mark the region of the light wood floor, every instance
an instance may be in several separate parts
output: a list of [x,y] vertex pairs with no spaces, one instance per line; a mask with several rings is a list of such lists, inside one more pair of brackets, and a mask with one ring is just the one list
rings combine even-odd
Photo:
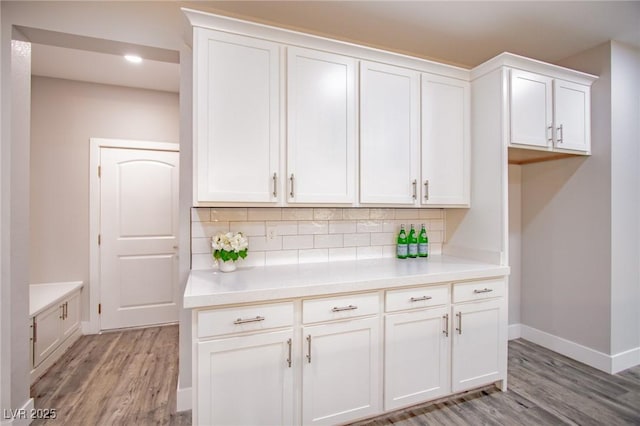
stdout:
[[[424,404],[359,423],[354,425],[511,425],[640,425],[640,366],[612,376],[589,367],[523,340],[509,341],[509,391],[503,393],[491,386],[455,397]],[[38,420],[32,424],[97,425],[187,425],[191,424],[191,412],[175,413],[178,354],[178,326],[166,326],[83,337],[30,389],[37,408],[57,408],[57,420]]]

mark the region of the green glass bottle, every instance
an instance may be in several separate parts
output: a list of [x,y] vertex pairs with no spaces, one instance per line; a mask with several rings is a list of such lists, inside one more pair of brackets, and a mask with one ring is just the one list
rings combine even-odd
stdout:
[[422,227],[418,237],[418,256],[421,257],[428,257],[428,237],[426,231],[425,225],[423,224],[422,223]]
[[406,259],[408,255],[408,242],[406,233],[403,225],[401,225],[401,228],[397,238],[397,258],[402,259]]
[[416,258],[418,255],[418,239],[415,230],[414,226],[412,223],[411,228],[408,237],[408,257],[411,258]]

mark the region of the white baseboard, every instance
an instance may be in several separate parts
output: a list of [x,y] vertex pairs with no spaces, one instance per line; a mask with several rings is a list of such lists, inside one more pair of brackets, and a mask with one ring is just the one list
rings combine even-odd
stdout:
[[510,324],[508,327],[508,340],[512,340],[517,339],[521,337],[521,324],[517,323],[519,324]]
[[177,400],[176,409],[178,412],[190,410],[192,409],[192,387],[186,388],[180,388],[178,383],[178,387],[176,393]]
[[610,374],[614,374],[626,369],[640,364],[640,347],[617,354],[613,355],[609,355],[593,349],[568,340],[536,329],[525,325],[520,325],[521,335],[522,338],[595,368]]
[[611,365],[612,375],[622,371],[635,366],[640,365],[640,347],[638,347],[612,356]]
[[92,322],[88,321],[82,321],[81,324],[81,329],[82,335],[88,335],[99,334],[100,330],[99,326],[93,324]]
[[23,405],[21,408],[13,410],[3,410],[2,416],[2,420],[0,423],[1,426],[28,426],[31,422],[31,418],[32,412],[34,408],[34,398],[29,398]]

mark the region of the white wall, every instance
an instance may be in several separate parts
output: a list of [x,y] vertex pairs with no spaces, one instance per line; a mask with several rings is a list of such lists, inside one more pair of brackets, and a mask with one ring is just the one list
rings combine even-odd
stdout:
[[[30,283],[80,280],[89,283],[89,173],[89,138],[94,137],[170,142],[178,142],[180,125],[178,94],[173,93],[88,83],[34,76],[32,80],[31,129],[31,154]],[[87,285],[83,294],[83,317],[87,320],[89,294]]]
[[[611,233],[612,257],[611,296],[612,301],[611,334],[611,353],[615,354],[640,347],[640,275],[637,267],[640,254],[639,226],[640,208],[640,197],[637,189],[640,185],[640,168],[637,161],[640,150],[640,50],[631,48],[623,44],[614,42],[611,46],[611,70],[612,120],[611,124],[612,156],[612,193],[611,202],[612,226]],[[640,350],[637,360],[640,364]]]
[[[610,282],[611,276],[611,132],[611,77],[609,71],[610,50],[608,43],[586,52],[572,62],[564,65],[601,76],[592,86],[592,156],[587,158],[572,158],[527,165],[522,167],[522,324],[604,353],[609,353],[611,326],[610,322],[611,306]],[[595,65],[588,69],[581,67],[587,63]]]
[[508,195],[509,201],[508,205],[509,213],[509,264],[511,271],[509,278],[509,300],[508,321],[510,325],[515,324],[519,324],[521,320],[520,308],[521,304],[521,250],[522,230],[521,217],[522,213],[521,209],[522,199],[522,166],[513,164],[508,165]]

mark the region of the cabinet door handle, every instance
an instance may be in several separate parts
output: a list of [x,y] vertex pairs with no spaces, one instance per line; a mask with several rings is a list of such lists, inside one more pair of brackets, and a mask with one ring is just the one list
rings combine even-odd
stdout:
[[358,309],[358,307],[354,305],[347,305],[349,306],[341,307],[334,307],[332,308],[332,312],[336,312],[353,310]]
[[289,179],[290,181],[290,197],[293,198],[294,198],[294,174],[291,174]]
[[277,196],[277,173],[274,172],[273,175],[272,179],[273,181],[273,193],[272,193],[274,198],[278,197]]
[[306,356],[308,363],[311,363],[311,339],[312,341],[311,335],[308,335],[306,339],[308,344],[308,352]]
[[68,302],[65,302],[64,307],[64,318],[62,318],[66,320],[68,316]]
[[432,297],[430,296],[423,296],[421,297],[412,297],[410,298],[410,302],[412,302],[423,301],[432,299]]
[[445,338],[449,336],[449,316],[450,315],[446,314],[442,317],[444,319],[445,325],[445,329],[443,330],[443,334],[445,334]]
[[414,179],[412,182],[413,191],[413,195],[412,196],[415,201],[417,198],[417,180]]
[[241,324],[247,323],[264,321],[265,319],[265,317],[261,316],[256,316],[255,318],[251,318],[245,319],[239,318],[234,321],[234,324],[238,325]]
[[291,368],[292,364],[292,339],[288,339],[287,341],[288,349],[288,357],[286,361],[288,365],[289,368]]
[[59,319],[65,320],[64,319],[64,304],[63,304],[61,305],[60,306],[60,314]]
[[429,200],[429,180],[425,180],[424,184],[425,190],[425,194],[424,196],[425,200]]
[[557,129],[558,132],[557,143],[563,143],[563,126],[561,123],[560,125]]
[[475,289],[474,292],[475,294],[488,293],[493,291],[493,289],[485,288],[481,290],[477,289]]
[[33,343],[35,344],[37,341],[37,322],[35,318],[33,320]]
[[548,131],[549,136],[547,137],[548,141],[552,143],[553,141],[553,126],[551,125],[549,125],[547,129]]
[[463,313],[459,312],[455,314],[458,319],[458,327],[455,329],[457,330],[459,335],[463,334],[462,333],[462,314]]

